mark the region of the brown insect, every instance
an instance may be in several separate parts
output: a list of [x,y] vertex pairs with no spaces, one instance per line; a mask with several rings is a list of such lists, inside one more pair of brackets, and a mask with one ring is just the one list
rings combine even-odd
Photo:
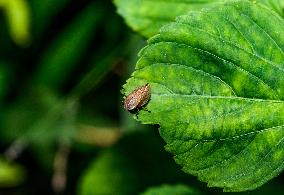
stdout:
[[142,86],[137,88],[127,96],[124,100],[124,108],[130,112],[136,111],[140,108],[144,106],[149,100],[151,95],[151,89],[149,83],[146,84]]

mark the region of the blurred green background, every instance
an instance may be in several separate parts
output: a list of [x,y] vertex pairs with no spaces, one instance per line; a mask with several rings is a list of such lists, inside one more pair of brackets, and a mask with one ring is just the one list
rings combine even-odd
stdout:
[[[123,98],[120,93],[121,86],[130,75],[134,68],[138,51],[146,44],[146,40],[132,32],[117,13],[111,0],[0,0],[0,195],[21,194],[31,195],[36,194],[77,194],[81,195],[104,194],[140,194],[149,187],[164,184],[184,184],[192,187],[204,194],[218,194],[223,193],[218,189],[208,189],[206,185],[195,178],[182,172],[173,159],[164,149],[164,144],[158,133],[158,127],[142,125],[135,122],[130,114],[123,110],[121,102]],[[284,194],[283,185],[284,178],[283,174],[252,193],[254,194],[265,194],[272,191],[279,194]]]

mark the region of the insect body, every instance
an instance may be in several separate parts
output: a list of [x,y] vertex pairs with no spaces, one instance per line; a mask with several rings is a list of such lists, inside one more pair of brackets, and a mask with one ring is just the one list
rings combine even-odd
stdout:
[[151,91],[149,83],[146,84],[142,86],[137,88],[126,97],[124,101],[124,108],[129,111],[134,111],[144,106],[149,100],[151,95]]

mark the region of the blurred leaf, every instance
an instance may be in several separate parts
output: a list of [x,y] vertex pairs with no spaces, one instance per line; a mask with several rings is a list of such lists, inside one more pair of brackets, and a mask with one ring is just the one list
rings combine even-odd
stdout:
[[74,137],[76,126],[77,100],[71,99],[57,99],[51,96],[53,95],[47,93],[39,95],[34,93],[33,98],[26,98],[17,102],[11,107],[1,113],[0,122],[1,128],[0,135],[2,142],[7,143],[20,139],[27,143],[31,148],[34,156],[41,165],[47,170],[51,170],[54,158],[54,144],[69,141]]
[[29,8],[27,3],[26,0],[0,0],[0,7],[2,6],[4,9],[6,16],[7,17],[11,36],[15,43],[16,43],[21,46],[26,46],[29,44],[30,40],[30,17]]
[[33,153],[32,154],[41,168],[48,172],[52,172],[52,171],[54,167],[54,160],[56,149],[55,151],[55,146],[54,142],[49,142],[45,141],[44,143],[31,143],[33,144],[29,146],[29,150]]
[[40,144],[44,142],[52,142],[56,140],[62,139],[66,139],[70,140],[74,133],[75,129],[75,117],[77,110],[77,100],[73,99],[60,99],[56,97],[51,93],[46,90],[30,93],[25,95],[27,96],[14,102],[15,103],[6,109],[1,115],[0,119],[3,131],[2,130],[1,135],[10,141],[19,137],[20,137],[29,143]]
[[204,8],[212,7],[218,3],[225,1],[223,0],[191,0],[181,1],[177,0],[159,1],[152,0],[148,1],[134,0],[114,0],[114,2],[117,7],[119,14],[123,16],[129,26],[135,31],[148,38],[152,36],[157,33],[162,26],[174,20],[177,16],[185,14],[190,11],[198,11]]
[[59,0],[61,1],[55,0],[29,0],[32,12],[32,19],[33,29],[36,37],[40,34],[45,30],[49,30],[47,28],[49,24],[56,14],[65,7],[70,0]]
[[180,184],[174,185],[168,185],[164,184],[164,185],[153,187],[148,188],[145,192],[140,195],[194,195],[201,194],[195,190],[185,185]]
[[30,129],[24,134],[24,138],[26,138],[29,142],[34,143],[48,142],[58,140],[62,141],[66,139],[68,142],[72,138],[75,131],[75,123],[77,108],[77,100],[66,100],[58,101],[57,103],[50,107],[50,109],[44,114],[42,118],[34,122]]
[[105,147],[110,146],[117,142],[121,136],[121,129],[117,127],[100,127],[88,125],[79,125],[77,132],[76,130],[75,140],[80,142],[98,146]]
[[0,62],[0,105],[2,99],[7,93],[9,87],[8,83],[9,85],[10,75],[8,69],[6,67],[7,64],[2,62]]
[[157,132],[155,132],[151,129],[143,132],[138,130],[134,133],[130,134],[126,136],[110,149],[104,151],[100,157],[92,163],[91,168],[87,169],[85,173],[81,178],[79,188],[79,194],[119,194],[128,195],[137,194],[150,185],[157,185],[161,183],[168,183],[189,181],[190,177],[189,177],[181,171],[177,170],[177,165],[172,161],[170,156],[164,151],[162,141],[159,137]]
[[134,170],[133,166],[127,157],[114,149],[106,151],[100,156],[92,162],[90,167],[86,171],[82,177],[80,182],[79,191],[79,195],[93,195],[102,194],[109,195],[113,194],[120,195],[135,194],[136,188],[139,182],[139,179],[136,174]]
[[115,61],[120,54],[121,56],[121,50],[123,50],[124,46],[119,46],[115,48],[110,52],[111,53],[101,55],[102,60],[101,58],[100,60],[96,59],[92,62],[93,66],[91,70],[80,80],[71,93],[71,96],[80,97],[84,96],[97,86],[111,69],[116,65]]
[[115,15],[109,15],[112,19],[105,22],[104,26],[102,26],[100,30],[104,35],[104,41],[102,46],[97,50],[95,50],[89,63],[90,69],[82,78],[78,81],[76,86],[72,89],[71,96],[82,97],[86,95],[97,87],[112,70],[115,69],[115,66],[119,65],[121,58],[130,52],[129,46],[129,42],[132,41],[133,37],[131,34],[125,33],[127,38],[122,37],[121,34],[122,34],[121,23],[118,19],[120,19]]
[[13,187],[22,184],[25,179],[26,176],[25,171],[22,166],[19,165],[14,163],[11,163],[5,160],[0,156],[0,187]]
[[33,94],[33,98],[32,99],[29,95],[31,94],[26,94],[26,96],[20,99],[13,102],[12,104],[2,108],[2,112],[0,112],[0,121],[1,129],[0,133],[2,138],[4,138],[3,141],[11,142],[12,141],[18,137],[21,136],[26,133],[29,128],[31,127],[34,122],[35,121],[39,119],[44,116],[45,109],[40,101],[40,99],[37,95]]
[[215,9],[193,13],[180,17],[174,22],[163,27],[160,33],[149,40],[149,45],[140,52],[140,58],[137,63],[135,72],[124,87],[126,95],[145,83],[150,83],[152,92],[151,99],[146,107],[147,111],[143,109],[138,114],[138,120],[146,124],[160,124],[160,133],[167,144],[166,149],[174,154],[176,162],[182,166],[184,171],[197,176],[201,180],[207,182],[209,186],[221,187],[226,191],[239,191],[252,190],[260,186],[279,174],[283,170],[284,151],[283,132],[284,116],[284,77],[283,73],[284,51],[284,20],[261,5],[245,1],[232,1]]
[[99,6],[95,3],[91,3],[84,9],[80,15],[76,17],[64,31],[60,33],[53,43],[51,43],[49,47],[43,56],[39,65],[39,70],[36,72],[34,82],[39,85],[45,85],[49,87],[55,88],[62,84],[65,81],[69,74],[78,63],[86,49],[93,37],[93,33],[95,32],[96,28],[95,28],[102,16],[102,11]]
[[[210,8],[219,4],[227,1],[225,0],[187,0],[183,1],[177,0],[168,0],[164,1],[150,0],[146,1],[140,0],[114,0],[114,2],[117,7],[118,13],[125,19],[127,24],[135,31],[147,38],[148,38],[158,33],[160,28],[164,25],[168,23],[173,21],[178,16],[186,14],[190,11],[200,11],[201,9],[205,9]],[[284,5],[283,0],[250,0],[256,2],[261,2],[278,13],[279,14],[284,17],[284,10],[283,12]]]

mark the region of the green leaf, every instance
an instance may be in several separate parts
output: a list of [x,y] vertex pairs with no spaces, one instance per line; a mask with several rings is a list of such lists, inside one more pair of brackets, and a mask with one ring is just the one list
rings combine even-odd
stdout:
[[167,184],[156,187],[152,187],[148,189],[143,193],[140,195],[167,195],[171,194],[178,195],[189,195],[200,194],[197,191],[185,185],[180,184],[174,185],[165,185]]
[[161,135],[167,144],[166,149],[174,155],[176,162],[182,166],[184,171],[197,176],[202,181],[207,182],[209,186],[221,187],[226,191],[238,191],[253,190],[279,174],[283,170],[284,152],[284,39],[284,20],[264,6],[246,1],[234,1],[210,10],[199,12],[192,12],[187,15],[180,17],[174,22],[162,28],[159,34],[149,40],[149,45],[140,52],[140,58],[136,66],[136,70],[124,86],[124,95],[128,94],[138,87],[146,83],[150,84],[152,93],[151,98],[145,110],[141,110],[138,115],[138,120],[145,124],[159,124]]
[[81,97],[87,94],[99,84],[107,74],[114,66],[117,59],[118,54],[121,54],[121,49],[122,51],[123,46],[119,46],[117,47],[112,49],[112,51],[107,54],[103,55],[101,55],[103,59],[99,60],[97,59],[92,61],[93,66],[91,70],[82,78],[74,88],[71,94],[72,95],[77,97]]
[[[125,19],[127,24],[135,31],[143,36],[148,38],[156,34],[162,26],[168,23],[173,21],[176,17],[181,15],[186,14],[190,11],[200,11],[201,9],[210,8],[222,3],[226,2],[226,0],[167,0],[163,1],[159,0],[130,0],[114,0],[115,5],[117,6],[118,12]],[[283,17],[284,17],[284,4],[282,0],[250,0],[256,2],[260,2],[267,6],[275,11]]]
[[117,7],[119,14],[123,16],[127,23],[133,30],[138,32],[142,35],[149,38],[150,37],[157,33],[160,27],[174,20],[178,16],[186,13],[190,11],[198,11],[204,8],[212,7],[217,3],[224,2],[224,0],[166,0],[168,1],[154,0],[144,1],[138,0],[114,0],[114,2]]
[[30,16],[28,4],[25,0],[11,0],[7,1],[3,0],[0,0],[0,8],[3,7],[4,9],[5,14],[7,18],[9,26],[9,30],[12,38],[15,43],[21,46],[26,46],[29,44],[30,40]]
[[98,158],[94,160],[81,179],[79,189],[79,195],[113,194],[123,195],[130,194],[134,194],[139,180],[132,164],[125,155],[118,151],[114,149],[115,150],[108,150],[101,154]]
[[91,3],[63,30],[49,47],[46,52],[42,56],[39,64],[39,68],[35,74],[35,77],[33,82],[39,85],[44,85],[55,88],[61,85],[67,78],[74,68],[78,63],[83,55],[86,51],[91,40],[98,24],[102,16],[102,13],[99,6],[95,3]]
[[1,188],[6,187],[14,187],[19,185],[23,183],[26,177],[26,172],[24,168],[20,165],[13,163],[9,162],[6,160],[1,156],[0,157],[0,186]]
[[4,130],[0,132],[0,137],[6,138],[3,141],[11,142],[13,140],[19,138],[23,139],[27,142],[36,145],[51,143],[58,140],[70,140],[74,136],[75,130],[75,122],[77,111],[77,99],[69,98],[57,98],[54,93],[45,90],[35,90],[32,92],[25,94],[25,96],[16,100],[0,113],[0,128]]
[[177,170],[178,166],[173,161],[170,155],[163,150],[163,143],[158,134],[153,128],[144,131],[137,125],[137,131],[125,136],[117,143],[113,147],[106,149],[98,156],[94,160],[82,176],[79,183],[78,194],[82,195],[87,194],[89,195],[94,194],[111,194],[120,195],[118,194],[127,195],[138,194],[149,186],[166,183],[181,183],[190,182],[192,186],[194,183],[193,178],[179,170]]
[[282,0],[258,0],[258,2],[260,2],[272,9],[276,12],[283,17],[284,17],[284,1]]
[[31,9],[32,20],[33,30],[33,37],[37,38],[42,35],[43,31],[47,30],[47,28],[50,24],[52,20],[70,1],[71,0],[59,0],[61,1],[53,0],[39,0],[41,1],[35,0],[29,0],[30,5]]
[[9,89],[9,83],[11,79],[11,75],[10,70],[6,67],[8,67],[9,63],[0,61],[0,104],[3,102],[1,102],[3,98],[7,93]]

